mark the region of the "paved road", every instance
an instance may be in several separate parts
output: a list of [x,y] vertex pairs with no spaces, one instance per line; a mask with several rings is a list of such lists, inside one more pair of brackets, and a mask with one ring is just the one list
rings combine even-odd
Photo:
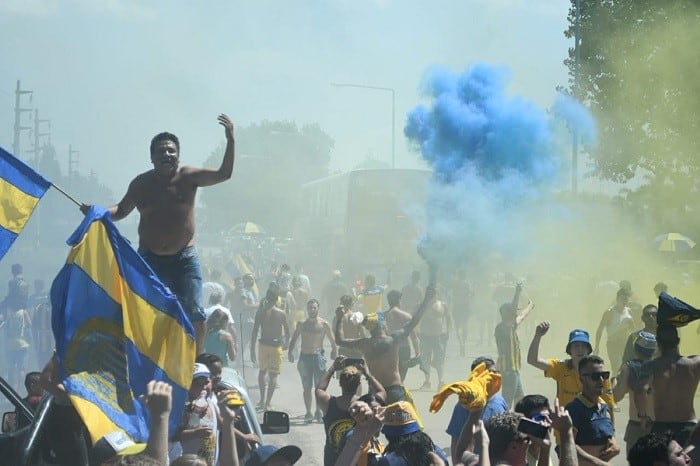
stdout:
[[[322,465],[323,449],[325,438],[323,425],[318,423],[305,424],[303,418],[305,413],[300,380],[294,364],[285,362],[280,377],[280,387],[275,393],[272,403],[274,409],[286,411],[290,415],[291,427],[289,434],[266,436],[266,442],[278,445],[295,444],[303,450],[303,456],[299,464],[312,466]],[[448,399],[441,411],[435,414],[430,414],[428,408],[434,392],[413,390],[423,384],[423,374],[416,368],[410,370],[407,379],[407,388],[412,389],[415,401],[428,433],[436,444],[449,452],[450,438],[445,432],[456,398]],[[496,356],[495,343],[491,337],[480,343],[475,342],[467,346],[467,357],[460,357],[456,340],[452,336],[448,345],[448,354],[445,366],[445,381],[449,382],[466,378],[471,360],[480,355]],[[523,369],[524,388],[526,393],[540,393],[548,396],[552,403],[556,388],[553,380],[544,378],[538,370],[528,366]],[[620,404],[621,411],[616,414],[617,438],[624,453],[624,427],[627,421],[627,400]],[[249,386],[249,392],[256,404],[260,396],[257,387],[257,370],[246,366],[245,377]],[[524,358],[530,335],[520,335]],[[623,453],[613,461],[613,465],[620,466],[627,465]],[[340,390],[335,379],[330,384],[330,393],[339,394]],[[433,389],[438,377],[433,373]]]

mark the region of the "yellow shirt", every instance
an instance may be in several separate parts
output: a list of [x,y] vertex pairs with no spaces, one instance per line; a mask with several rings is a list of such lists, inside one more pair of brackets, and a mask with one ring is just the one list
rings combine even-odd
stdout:
[[[554,379],[557,383],[557,395],[561,407],[565,406],[575,398],[582,391],[582,386],[579,375],[572,365],[570,358],[564,361],[554,358],[547,361],[551,368],[545,371],[545,377]],[[604,391],[601,397],[608,405],[613,410],[616,406],[612,391],[612,387],[610,379],[604,381]]]

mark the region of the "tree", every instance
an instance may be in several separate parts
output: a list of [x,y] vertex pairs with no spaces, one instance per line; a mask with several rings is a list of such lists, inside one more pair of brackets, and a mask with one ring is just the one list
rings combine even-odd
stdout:
[[[296,123],[285,121],[263,121],[236,130],[236,158],[231,181],[202,190],[201,199],[204,207],[199,219],[209,233],[225,232],[235,224],[245,221],[253,221],[262,225],[269,231],[279,235],[292,235],[298,208],[298,192],[302,184],[328,175],[331,148],[335,145],[333,139],[316,124],[298,127]],[[222,143],[205,162],[205,166],[218,167],[223,156],[224,147]]]
[[572,0],[566,37],[573,38],[576,25],[576,3],[580,4],[579,60],[577,65],[573,47],[565,63],[569,67],[570,92],[589,105],[598,122],[599,138],[597,147],[591,152],[594,174],[603,179],[623,183],[642,174],[644,181],[641,186],[628,189],[623,192],[627,206],[650,213],[653,222],[669,220],[668,209],[674,210],[677,228],[698,228],[688,222],[687,211],[700,207],[695,199],[698,191],[697,175],[700,170],[700,159],[697,155],[700,144],[700,56],[697,52],[697,45],[700,41],[700,3],[696,0],[677,0],[662,2],[655,0]]

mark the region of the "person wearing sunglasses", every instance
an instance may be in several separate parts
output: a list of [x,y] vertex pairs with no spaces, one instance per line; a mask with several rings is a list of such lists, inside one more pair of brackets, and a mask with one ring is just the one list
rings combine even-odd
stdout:
[[606,382],[610,377],[610,371],[605,369],[604,360],[596,355],[589,355],[579,360],[578,371],[582,389],[575,399],[566,405],[566,409],[570,414],[572,418],[579,464],[597,466],[607,466],[612,458],[620,454],[620,449],[614,437],[615,433],[611,409],[601,396],[604,392]]

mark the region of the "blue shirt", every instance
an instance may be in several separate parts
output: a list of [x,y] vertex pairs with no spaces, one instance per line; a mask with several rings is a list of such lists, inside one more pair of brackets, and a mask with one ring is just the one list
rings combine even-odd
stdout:
[[575,430],[575,443],[578,445],[605,445],[609,439],[614,436],[614,427],[609,407],[600,397],[597,403],[592,403],[580,394],[572,401],[565,406],[572,419],[573,426]]
[[[469,410],[465,408],[459,403],[456,403],[449,423],[446,432],[452,437],[459,437],[463,427],[467,421],[469,416]],[[485,422],[494,415],[508,411],[508,406],[500,391],[491,397],[487,402],[482,412],[481,420]]]

